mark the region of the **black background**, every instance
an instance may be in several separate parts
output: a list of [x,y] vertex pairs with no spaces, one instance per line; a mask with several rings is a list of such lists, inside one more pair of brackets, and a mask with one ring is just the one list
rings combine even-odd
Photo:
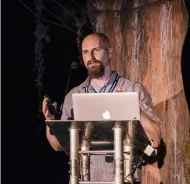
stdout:
[[[51,184],[68,183],[68,159],[63,152],[55,152],[50,146],[45,136],[45,132],[43,128],[44,119],[38,111],[38,106],[40,101],[37,87],[35,85],[36,74],[34,70],[35,64],[35,58],[34,47],[36,39],[34,36],[34,32],[36,25],[36,17],[29,12],[22,4],[15,0],[9,1],[4,0],[2,4],[2,66],[2,128],[2,181],[5,183],[31,183],[36,184],[40,183]],[[63,96],[68,79],[68,70],[72,61],[77,59],[78,55],[78,51],[75,43],[69,39],[75,39],[75,35],[68,30],[57,26],[50,26],[49,34],[51,41],[46,48],[45,61],[44,66],[46,70],[44,81],[44,86],[54,100],[60,102],[63,98]],[[189,71],[190,35],[188,31],[182,54],[182,71],[187,101],[190,105],[190,96]],[[71,83],[75,85],[85,78],[86,74],[83,69],[73,74],[74,82]],[[27,1],[31,7],[33,1]],[[186,1],[188,9],[190,4]],[[76,76],[80,73],[80,79]],[[39,126],[41,129],[39,132]]]

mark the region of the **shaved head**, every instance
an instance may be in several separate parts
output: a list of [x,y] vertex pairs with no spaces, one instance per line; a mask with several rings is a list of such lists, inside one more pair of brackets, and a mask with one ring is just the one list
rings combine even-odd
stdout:
[[93,33],[89,35],[84,38],[82,44],[83,46],[83,42],[84,43],[89,40],[93,38],[97,38],[99,41],[100,46],[105,49],[109,49],[111,47],[110,44],[109,38],[104,34],[102,33]]

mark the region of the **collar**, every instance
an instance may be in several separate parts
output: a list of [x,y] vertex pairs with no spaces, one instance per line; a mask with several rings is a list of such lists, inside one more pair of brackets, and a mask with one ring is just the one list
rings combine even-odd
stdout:
[[[104,84],[104,86],[110,85],[109,84],[114,82],[117,76],[117,73],[114,71],[113,71],[107,83]],[[89,75],[83,84],[82,88],[89,88],[91,85],[90,86],[91,82],[91,78]]]

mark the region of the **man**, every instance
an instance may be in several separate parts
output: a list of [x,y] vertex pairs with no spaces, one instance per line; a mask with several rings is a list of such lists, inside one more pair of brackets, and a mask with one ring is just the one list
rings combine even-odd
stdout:
[[[94,33],[85,37],[82,43],[82,55],[84,63],[88,71],[89,77],[80,85],[71,90],[67,95],[64,102],[61,119],[65,120],[73,118],[72,109],[72,93],[91,93],[114,92],[132,92],[134,91],[139,93],[139,97],[141,113],[141,123],[148,137],[152,141],[152,145],[155,149],[159,146],[161,137],[160,120],[156,116],[154,112],[151,98],[149,94],[143,86],[139,83],[130,81],[122,77],[119,77],[117,73],[111,71],[110,61],[111,61],[113,49],[110,47],[110,43],[108,37],[101,33]],[[57,151],[62,150],[62,147],[54,135],[51,134],[49,129],[46,125],[46,132],[47,138],[51,146]],[[45,98],[42,105],[42,109],[46,120],[50,119],[54,119],[54,115],[50,114],[47,104],[48,100],[49,99]],[[53,104],[56,106],[56,103]]]

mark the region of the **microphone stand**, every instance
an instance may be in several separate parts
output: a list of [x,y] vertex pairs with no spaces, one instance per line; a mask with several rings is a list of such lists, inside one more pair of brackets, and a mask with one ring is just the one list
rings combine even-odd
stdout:
[[[64,97],[67,95],[69,87],[72,74],[72,71],[78,68],[79,67],[79,63],[75,61],[74,60],[71,64],[70,70],[69,71],[68,80],[65,90]],[[59,112],[57,118],[59,120],[61,118],[63,105],[64,103],[64,99],[63,102],[61,104]]]

